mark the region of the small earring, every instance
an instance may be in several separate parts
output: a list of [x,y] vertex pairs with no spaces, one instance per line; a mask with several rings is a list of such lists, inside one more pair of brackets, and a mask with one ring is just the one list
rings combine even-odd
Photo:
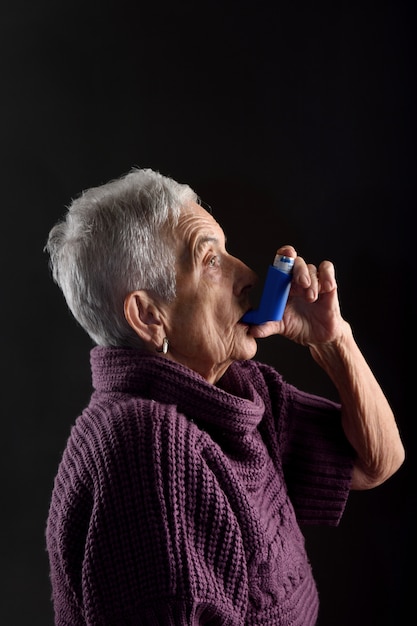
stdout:
[[164,337],[161,349],[157,349],[157,352],[165,354],[167,354],[169,347],[169,342],[167,337]]

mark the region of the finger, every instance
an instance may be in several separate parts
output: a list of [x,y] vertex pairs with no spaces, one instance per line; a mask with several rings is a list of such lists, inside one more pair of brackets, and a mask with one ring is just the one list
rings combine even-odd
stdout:
[[319,286],[320,293],[324,293],[333,291],[337,285],[335,275],[335,269],[333,263],[329,261],[325,260],[320,265],[318,270]]
[[306,292],[306,298],[309,302],[313,302],[317,300],[319,291],[319,281],[318,270],[314,264],[308,264],[307,267],[309,272],[310,280],[310,285]]
[[293,282],[298,285],[304,289],[308,288],[311,284],[310,272],[306,263],[302,257],[298,256],[295,261],[293,271]]
[[280,320],[280,322],[267,322],[263,324],[259,325],[251,325],[248,331],[253,337],[259,339],[267,337],[274,334],[280,334],[283,330],[283,324]]
[[294,247],[290,245],[283,245],[277,250],[277,254],[288,256],[293,258],[297,258],[297,253]]

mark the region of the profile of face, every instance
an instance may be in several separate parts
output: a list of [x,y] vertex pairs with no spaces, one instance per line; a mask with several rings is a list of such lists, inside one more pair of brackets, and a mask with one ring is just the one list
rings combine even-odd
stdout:
[[189,367],[199,373],[211,382],[217,381],[233,361],[251,358],[255,355],[257,348],[256,341],[248,332],[248,326],[239,322],[249,306],[249,291],[256,281],[256,274],[241,261],[227,252],[224,231],[209,212],[196,203],[191,203],[182,210],[176,231],[177,251],[177,295],[174,301],[166,306],[164,323],[165,333],[169,340],[169,350],[168,357]]

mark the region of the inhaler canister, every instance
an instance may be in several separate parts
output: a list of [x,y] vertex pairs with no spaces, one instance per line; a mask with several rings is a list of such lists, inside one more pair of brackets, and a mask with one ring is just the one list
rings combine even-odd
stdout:
[[261,324],[270,321],[278,321],[282,320],[291,285],[292,271],[294,263],[294,258],[277,254],[272,265],[269,266],[262,295],[260,304],[258,309],[252,310],[245,314],[242,319],[243,323],[256,324]]

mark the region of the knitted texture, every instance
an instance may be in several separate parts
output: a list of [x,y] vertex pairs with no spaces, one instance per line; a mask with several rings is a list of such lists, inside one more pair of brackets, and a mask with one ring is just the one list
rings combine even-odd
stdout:
[[47,538],[56,625],[61,626],[143,625],[314,626],[318,614],[318,596],[298,523],[338,524],[350,487],[352,452],[342,435],[339,405],[304,393],[285,383],[273,368],[250,361],[233,364],[215,387],[197,374],[158,355],[145,355],[131,349],[93,348],[91,355],[94,391],[90,403],[72,429],[55,481],[47,526]]

